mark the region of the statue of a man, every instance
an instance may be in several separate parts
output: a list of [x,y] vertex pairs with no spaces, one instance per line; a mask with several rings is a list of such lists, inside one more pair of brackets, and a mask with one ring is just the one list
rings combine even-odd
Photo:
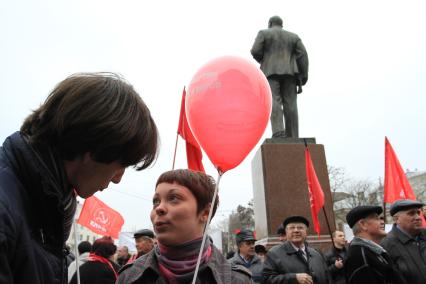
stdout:
[[[305,85],[308,79],[308,67],[309,65],[307,52],[300,38],[295,34],[284,30],[282,19],[278,16],[274,16],[269,19],[268,28],[263,30],[259,31],[252,48],[251,53],[255,59],[261,64],[260,67],[267,78],[271,88],[273,100],[272,107],[271,121],[273,137],[290,137],[299,138],[298,126],[297,94],[302,93],[302,86]],[[284,116],[285,128],[283,122]]]

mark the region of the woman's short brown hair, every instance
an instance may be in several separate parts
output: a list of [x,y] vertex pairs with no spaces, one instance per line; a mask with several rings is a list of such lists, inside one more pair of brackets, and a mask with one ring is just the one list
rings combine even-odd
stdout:
[[133,165],[139,170],[146,168],[156,159],[158,150],[158,132],[149,110],[141,98],[131,85],[118,75],[113,73],[81,73],[72,75],[57,85],[50,94],[44,103],[25,120],[21,128],[21,132],[29,137],[31,143],[37,147],[52,147],[66,160],[73,160],[89,151],[95,161],[103,163],[118,162],[125,167]]
[[108,236],[104,236],[100,238],[95,240],[92,246],[91,252],[97,255],[101,256],[105,258],[109,258],[111,256],[115,254],[117,248],[112,238]]
[[[211,204],[213,197],[216,184],[215,180],[210,176],[202,172],[199,172],[187,169],[178,169],[165,172],[157,179],[156,187],[161,183],[169,183],[171,184],[176,183],[189,189],[196,199],[197,201],[197,214],[201,212],[209,204]],[[219,196],[217,196],[215,203],[213,207],[212,218],[215,214],[219,201]]]

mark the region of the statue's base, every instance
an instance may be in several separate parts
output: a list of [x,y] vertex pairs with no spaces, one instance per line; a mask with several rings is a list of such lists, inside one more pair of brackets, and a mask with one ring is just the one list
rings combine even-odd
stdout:
[[331,195],[325,154],[323,145],[315,144],[315,138],[272,138],[265,141],[256,153],[252,163],[252,168],[255,224],[257,237],[269,246],[279,242],[276,233],[278,227],[285,218],[294,215],[304,216],[311,224],[308,231],[308,240],[312,246],[325,247],[325,243],[330,243],[328,228],[322,209],[319,215],[319,220],[321,228],[321,237],[318,241],[317,235],[314,231],[311,216],[308,186],[306,178],[305,145],[306,140],[318,178],[324,193],[325,201],[325,210],[333,232],[335,229]]
[[298,138],[276,137],[272,138],[269,138],[265,139],[264,144],[304,144],[306,140],[307,145],[308,144],[316,144],[316,139],[314,138]]

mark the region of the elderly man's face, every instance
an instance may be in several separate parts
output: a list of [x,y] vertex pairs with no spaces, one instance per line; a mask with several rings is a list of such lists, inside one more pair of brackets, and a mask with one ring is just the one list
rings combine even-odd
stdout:
[[121,258],[127,257],[128,255],[128,251],[127,247],[122,246],[118,248],[117,252],[117,256]]
[[242,241],[239,245],[239,251],[241,255],[247,258],[252,258],[255,254],[255,248],[254,250],[255,245],[255,241]]
[[422,212],[420,208],[413,208],[406,210],[397,212],[395,215],[396,223],[398,225],[405,231],[413,236],[418,235],[420,232],[422,228],[422,221],[421,216]]
[[287,240],[291,242],[295,245],[297,246],[301,246],[305,241],[307,234],[307,227],[305,224],[301,223],[289,223],[286,227],[286,232]]
[[154,240],[148,237],[144,236],[141,236],[135,239],[135,245],[138,252],[141,253],[145,254],[149,252],[153,249],[154,244]]
[[382,223],[383,222],[378,214],[374,213],[361,220],[360,221],[361,225],[362,224],[366,231],[371,237],[376,238],[381,238],[387,235],[383,228]]

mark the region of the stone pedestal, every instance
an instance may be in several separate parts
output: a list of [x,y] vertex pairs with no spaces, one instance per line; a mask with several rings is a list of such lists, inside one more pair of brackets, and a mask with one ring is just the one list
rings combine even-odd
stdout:
[[[257,152],[252,162],[252,174],[254,195],[254,211],[256,232],[259,242],[269,247],[279,243],[276,233],[278,227],[286,217],[293,215],[300,215],[305,217],[309,220],[311,225],[308,231],[308,241],[312,246],[324,250],[330,246],[331,242],[326,221],[323,212],[320,212],[319,217],[321,228],[321,236],[319,240],[313,228],[310,209],[309,195],[306,178],[305,160],[304,151],[305,147],[303,139],[281,139],[266,139]],[[325,198],[325,207],[331,230],[335,230],[334,214],[332,208],[332,202],[324,146],[316,143],[314,138],[307,139],[307,141],[317,176],[324,192]]]

